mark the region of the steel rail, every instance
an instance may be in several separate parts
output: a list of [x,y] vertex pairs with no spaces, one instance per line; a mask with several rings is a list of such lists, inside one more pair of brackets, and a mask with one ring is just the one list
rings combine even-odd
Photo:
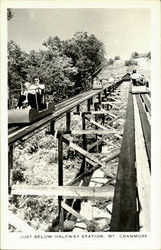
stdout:
[[22,139],[25,136],[37,129],[45,125],[45,124],[57,119],[57,118],[73,108],[78,105],[100,93],[105,89],[107,89],[113,87],[118,84],[120,83],[118,82],[117,82],[110,85],[109,84],[105,85],[102,89],[98,90],[91,90],[88,92],[87,92],[81,97],[77,100],[71,101],[73,100],[69,100],[70,103],[65,105],[64,106],[62,102],[63,107],[57,106],[57,110],[53,113],[49,115],[41,120],[38,121],[33,124],[28,125],[19,129],[8,135],[8,144],[10,145],[17,141],[18,140]]
[[[68,99],[66,99],[62,101],[56,105],[55,104],[56,111],[59,107],[60,109],[62,105],[66,105],[74,100],[79,98],[84,95],[86,95],[84,94],[90,91],[87,91],[87,92],[79,94],[75,96]],[[24,127],[28,126],[23,124],[21,125],[14,125],[9,127],[8,129],[8,133],[9,135],[14,132],[18,130],[21,130],[19,129]]]

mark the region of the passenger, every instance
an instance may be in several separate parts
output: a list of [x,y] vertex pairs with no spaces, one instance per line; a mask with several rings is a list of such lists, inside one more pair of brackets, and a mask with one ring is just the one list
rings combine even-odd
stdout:
[[40,78],[36,76],[33,79],[33,85],[32,83],[28,90],[28,103],[30,107],[31,105],[31,108],[34,108],[38,110],[41,110],[45,108],[44,99],[44,91],[45,87],[44,84],[40,84]]
[[21,91],[21,93],[18,103],[17,108],[20,109],[21,108],[25,105],[26,105],[27,102],[28,104],[28,89],[30,88],[31,84],[32,83],[26,82],[24,85],[24,90]]
[[135,69],[134,69],[131,75],[131,79],[134,86],[144,85],[143,80],[143,79],[142,75],[138,74]]

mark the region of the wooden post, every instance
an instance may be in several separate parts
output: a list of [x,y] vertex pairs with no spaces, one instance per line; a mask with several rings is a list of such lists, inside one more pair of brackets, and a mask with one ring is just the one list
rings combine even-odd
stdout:
[[[98,103],[94,103],[94,107],[95,111],[98,111]],[[97,114],[95,114],[95,120],[97,123]],[[96,135],[96,142],[97,140],[97,133]],[[97,126],[95,126],[95,129],[97,129]]]
[[77,105],[76,109],[78,113],[79,111],[80,113],[80,105]]
[[[83,149],[87,150],[87,147],[86,136],[84,133],[82,138],[83,140]],[[82,113],[82,129],[85,130],[86,129],[85,122],[86,118],[85,120],[85,115],[86,114]]]
[[101,103],[101,93],[98,93],[98,101],[100,105]]
[[89,98],[87,101],[87,111],[90,111],[90,107],[91,101]]
[[[61,132],[58,137],[58,186],[63,186],[63,140]],[[62,196],[58,196],[58,207],[59,211],[58,209],[59,225],[59,229],[62,233],[63,229],[63,224],[64,220],[63,209],[61,205],[62,201]]]
[[104,89],[104,93],[105,97],[107,97],[107,93],[106,89]]
[[[87,150],[87,143],[86,136],[84,133],[82,136],[83,143],[82,141],[82,146],[84,150]],[[84,131],[86,126],[85,125],[85,115],[86,114],[82,113],[82,128]],[[86,169],[86,165],[85,156],[83,156],[83,163],[82,161],[83,167],[83,173]]]
[[71,114],[72,113],[68,112],[66,114],[66,130],[69,131],[70,131],[70,126],[71,118]]
[[147,80],[146,84],[146,87],[149,88],[149,82]]
[[50,123],[50,131],[54,131],[55,129],[55,120],[52,120]]
[[10,145],[8,149],[8,191],[9,195],[11,193],[12,183],[12,178],[13,164],[13,145]]

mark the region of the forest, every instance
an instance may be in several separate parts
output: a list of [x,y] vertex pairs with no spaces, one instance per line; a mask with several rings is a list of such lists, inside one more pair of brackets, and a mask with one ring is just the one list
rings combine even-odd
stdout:
[[12,94],[14,89],[21,89],[21,85],[27,81],[32,82],[33,76],[38,76],[45,85],[47,94],[52,95],[56,92],[57,96],[60,99],[66,98],[70,93],[67,92],[69,88],[75,89],[79,92],[82,90],[86,90],[90,88],[90,83],[89,79],[99,66],[101,66],[105,61],[105,49],[103,43],[96,38],[94,34],[89,34],[86,32],[77,32],[71,39],[67,40],[61,40],[58,36],[50,37],[43,42],[44,49],[37,51],[32,50],[28,53],[24,51],[12,40],[8,42],[8,88]]

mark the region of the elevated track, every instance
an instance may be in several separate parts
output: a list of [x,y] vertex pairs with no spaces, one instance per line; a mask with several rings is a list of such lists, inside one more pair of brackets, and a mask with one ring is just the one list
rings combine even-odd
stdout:
[[[120,114],[111,114],[109,109],[116,109],[120,106],[119,110],[121,113],[121,107],[114,92],[124,81],[124,79],[112,84],[108,84],[99,90],[91,90],[57,104],[54,112],[46,117],[29,125],[9,127],[8,143],[9,145],[9,174],[8,178],[9,194],[18,195],[48,195],[58,197],[58,216],[52,223],[51,227],[48,227],[47,231],[66,231],[66,225],[67,221],[74,217],[78,223],[80,219],[85,224],[86,231],[97,231],[97,228],[91,219],[88,219],[85,214],[80,213],[81,207],[89,205],[82,203],[82,199],[113,199],[113,206],[111,212],[111,220],[105,231],[129,231],[133,232],[144,231],[150,231],[150,170],[151,164],[150,139],[150,118],[151,112],[150,99],[147,94],[140,94],[132,95],[129,90],[128,98],[126,118],[123,137],[117,134],[117,129],[112,126],[120,118]],[[23,184],[15,185],[12,184],[13,157],[13,149],[14,143],[37,131],[41,128],[46,130],[46,126],[51,125],[46,134],[55,135],[55,121],[63,116],[66,116],[66,129],[57,131],[58,147],[58,186],[41,185],[37,186]],[[90,186],[90,180],[97,180],[97,176],[93,177],[94,173],[102,168],[106,169],[107,163],[119,156],[119,160],[114,193],[101,185],[97,186]],[[64,169],[63,164],[63,143],[77,152],[81,155],[82,163],[79,171],[73,180],[69,180],[68,184],[64,186],[63,173]],[[105,155],[101,153],[100,144],[104,136],[111,138],[112,135],[122,140],[121,150],[111,150]],[[82,126],[82,130],[71,130],[71,115],[81,115]],[[82,146],[78,145],[72,141],[72,136],[80,135],[82,139]],[[87,138],[90,135],[95,136],[97,140],[92,144],[88,145]],[[80,111],[80,105],[87,101],[86,111]],[[87,122],[92,124],[96,129],[86,129]],[[110,121],[104,127],[104,119],[106,115]],[[28,225],[21,224],[20,228],[28,228]],[[13,224],[16,228],[16,220],[14,216]],[[108,173],[109,178],[114,179],[113,175]],[[101,114],[102,120],[101,124],[98,118]],[[97,148],[97,153],[92,151],[93,148]],[[129,82],[127,82],[127,89],[129,89]],[[88,117],[93,114],[94,119]],[[141,168],[143,163],[145,169]],[[76,111],[72,110],[76,107]]]

